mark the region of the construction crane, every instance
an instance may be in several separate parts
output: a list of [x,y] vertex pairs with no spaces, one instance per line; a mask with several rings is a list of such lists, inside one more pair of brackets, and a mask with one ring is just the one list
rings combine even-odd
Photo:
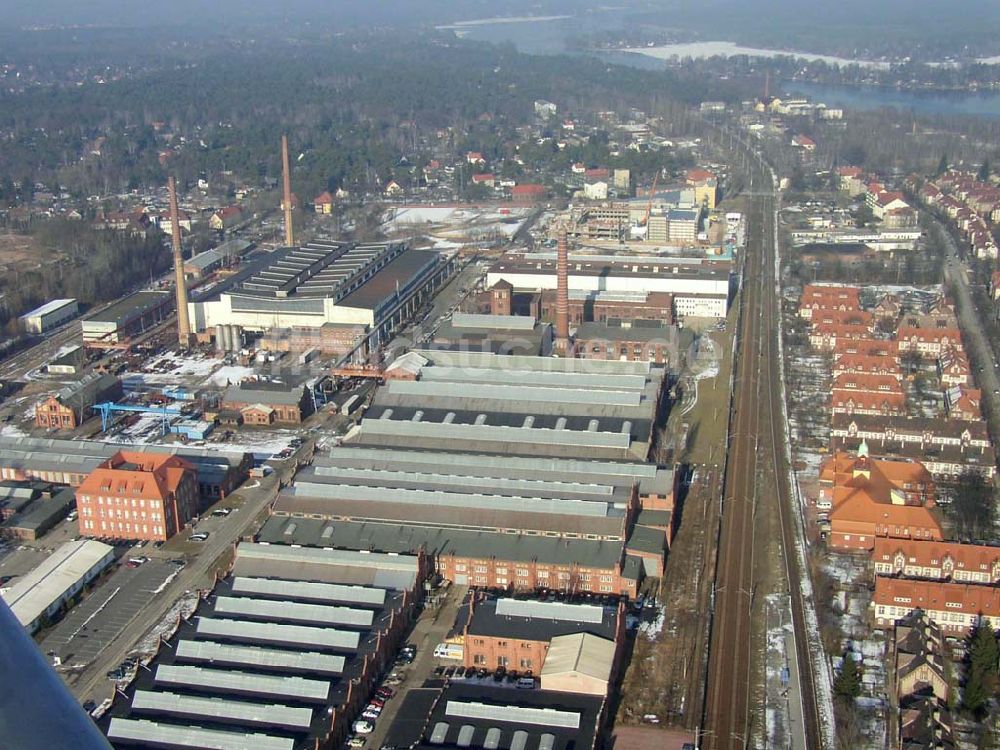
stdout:
[[102,424],[102,431],[107,431],[111,418],[112,413],[128,413],[155,414],[160,416],[164,435],[168,430],[170,416],[183,416],[183,412],[179,409],[161,406],[142,406],[119,404],[111,402],[93,404],[91,409],[100,413]]
[[660,173],[658,169],[654,176],[654,181],[649,196],[644,218],[641,226],[647,226],[650,217],[659,177]]

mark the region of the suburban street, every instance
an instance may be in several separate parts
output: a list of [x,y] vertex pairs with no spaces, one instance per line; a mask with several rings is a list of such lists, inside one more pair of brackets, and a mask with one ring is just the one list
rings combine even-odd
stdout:
[[955,281],[956,298],[955,302],[965,344],[970,357],[975,379],[982,391],[982,407],[993,444],[1000,444],[1000,384],[993,352],[984,332],[970,291],[967,270],[958,255],[958,249],[952,236],[939,221],[934,219],[940,234],[947,246],[945,273],[946,280]]

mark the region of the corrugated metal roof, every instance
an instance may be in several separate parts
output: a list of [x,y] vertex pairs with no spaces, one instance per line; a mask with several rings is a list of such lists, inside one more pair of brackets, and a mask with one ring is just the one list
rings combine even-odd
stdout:
[[251,747],[255,750],[294,750],[295,740],[254,733],[231,732],[192,726],[182,726],[160,723],[152,721],[123,718],[112,718],[108,731],[109,739],[132,742],[155,743],[161,747],[192,748],[212,748],[212,750],[244,750]]
[[233,645],[201,640],[181,640],[176,647],[177,658],[189,661],[202,662],[215,662],[219,664],[237,664],[260,668],[289,669],[308,671],[323,674],[337,675],[342,673],[346,660],[344,656],[314,652],[290,651],[252,646]]
[[535,725],[546,727],[557,727],[571,729],[578,729],[580,725],[580,712],[566,711],[549,708],[544,708],[487,704],[479,702],[468,702],[448,700],[444,715],[452,717]]
[[610,391],[644,391],[647,382],[645,376],[627,374],[621,375],[601,373],[561,372],[542,372],[527,370],[474,369],[445,366],[424,367],[421,371],[421,381],[426,382],[480,383],[502,385],[514,385],[525,387],[530,385],[547,386],[563,389],[580,389]]
[[357,650],[360,640],[360,634],[356,632],[337,630],[327,628],[273,623],[273,622],[262,623],[220,618],[199,617],[196,630],[199,636],[242,639],[264,643],[273,643],[352,650]]
[[583,431],[578,431],[486,425],[430,423],[383,419],[365,419],[361,427],[361,434],[409,437],[418,440],[422,438],[488,442],[517,443],[544,443],[557,445],[620,449],[627,450],[631,444],[631,438],[629,434]]
[[649,362],[630,362],[530,356],[524,355],[500,355],[487,352],[469,351],[453,351],[429,349],[412,350],[436,366],[446,366],[476,368],[490,368],[502,370],[525,370],[539,372],[565,372],[651,375],[652,368]]
[[313,710],[309,708],[295,707],[278,704],[262,704],[216,698],[199,697],[167,692],[157,692],[138,689],[133,696],[131,705],[134,710],[166,713],[181,716],[236,720],[244,723],[287,727],[307,730],[311,724]]
[[[315,481],[323,481],[327,478],[335,482],[354,480],[360,482],[377,482],[392,485],[407,483],[432,485],[443,490],[452,486],[466,490],[471,484],[484,493],[488,490],[500,495],[511,494],[530,495],[533,491],[558,492],[567,495],[571,494],[588,495],[600,500],[611,500],[614,493],[614,486],[593,483],[587,484],[577,482],[533,479],[524,479],[482,476],[471,472],[446,474],[425,472],[394,471],[387,469],[375,469],[329,466],[315,466],[313,473],[304,475]],[[448,468],[438,464],[437,468]]]
[[659,480],[669,489],[673,482],[673,471],[650,463],[640,462],[588,460],[550,457],[504,456],[475,453],[417,450],[398,448],[344,444],[327,456],[317,456],[312,464],[316,467],[363,464],[377,469],[395,467],[399,469],[422,466],[447,467],[455,473],[465,472],[475,476],[508,476],[529,477],[547,473],[556,476],[591,477],[597,480],[605,478],[610,481],[630,483],[637,480],[641,485]]
[[311,680],[300,677],[266,675],[228,670],[206,669],[201,667],[160,664],[155,671],[155,683],[198,688],[236,693],[256,694],[266,696],[279,696],[311,702],[325,702],[331,686],[327,681]]
[[50,556],[30,572],[17,580],[2,596],[22,625],[30,625],[53,604],[58,601],[84,577],[93,567],[112,555],[114,550],[111,546],[92,540],[77,540],[64,543]]
[[495,510],[512,510],[537,513],[586,516],[606,516],[610,514],[609,498],[602,502],[598,500],[587,500],[461,493],[395,488],[387,492],[385,488],[311,482],[297,482],[288,495],[338,500],[378,503],[395,503],[443,507],[476,508]]
[[374,612],[369,610],[287,601],[279,601],[251,598],[218,596],[215,600],[215,613],[222,614],[264,618],[276,621],[284,620],[317,624],[350,625],[361,627],[371,627]]
[[404,381],[390,381],[387,385],[389,396],[434,397],[454,398],[461,382],[468,382],[475,393],[470,391],[469,396],[484,401],[489,400],[521,404],[535,402],[614,406],[638,406],[642,400],[642,393],[635,391],[599,390],[594,388],[578,389],[531,385],[531,377],[526,377],[527,385],[492,384],[479,379],[445,382],[434,382],[430,380]]
[[231,589],[236,593],[286,596],[297,599],[376,605],[380,606],[384,604],[386,597],[386,590],[378,588],[307,581],[294,581],[236,576]]
[[281,545],[271,545],[243,542],[238,549],[237,558],[251,558],[280,561],[291,561],[306,564],[341,565],[349,565],[382,569],[399,570],[416,573],[418,566],[416,558],[385,554],[362,554],[349,550],[315,549],[298,548]]
[[496,615],[505,616],[535,618],[596,624],[603,623],[605,609],[601,606],[555,602],[549,602],[503,598],[496,601]]
[[576,672],[600,680],[610,680],[614,664],[615,644],[611,641],[586,632],[552,637],[540,674],[543,680],[548,676]]

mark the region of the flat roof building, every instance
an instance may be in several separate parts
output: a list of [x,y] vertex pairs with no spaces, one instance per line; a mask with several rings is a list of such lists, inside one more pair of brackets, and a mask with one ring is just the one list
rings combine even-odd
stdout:
[[606,715],[607,702],[599,696],[537,690],[516,690],[473,684],[429,682],[423,687],[410,689],[397,709],[383,744],[421,750],[448,747],[508,748],[512,750],[594,750]]
[[161,322],[174,310],[174,295],[167,291],[146,291],[136,292],[93,314],[81,321],[83,342],[118,343],[144,331]]
[[191,319],[198,332],[213,331],[216,325],[237,325],[247,330],[264,332],[273,329],[316,328],[329,324],[365,327],[374,339],[370,344],[377,345],[435,289],[450,272],[451,264],[445,257],[434,251],[409,249],[404,243],[356,244],[326,241],[314,241],[302,246],[281,248],[255,262],[220,286],[209,296],[189,303]]
[[[732,288],[732,276],[729,264],[712,264],[699,260],[682,262],[675,258],[663,258],[654,256],[598,255],[573,253],[569,255],[568,281],[569,289],[591,292],[658,292],[672,294],[675,317],[698,315],[725,317]],[[515,290],[542,291],[555,289],[557,285],[556,254],[549,252],[530,253],[509,252],[490,268],[487,274],[486,285],[491,288],[500,281],[508,282]]]
[[19,579],[2,594],[4,600],[24,627],[32,634],[56,616],[62,607],[114,561],[114,547],[91,540],[77,540],[64,543],[49,557],[33,570]]
[[42,334],[59,326],[76,317],[80,313],[76,298],[52,300],[27,313],[20,316],[20,320],[26,332],[30,334]]

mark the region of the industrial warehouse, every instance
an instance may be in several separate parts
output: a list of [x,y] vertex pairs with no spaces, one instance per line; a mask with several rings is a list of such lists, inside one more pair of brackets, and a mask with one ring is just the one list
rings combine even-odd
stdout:
[[268,340],[287,344],[274,343],[272,348],[293,348],[297,338],[305,349],[317,344],[331,353],[343,354],[357,350],[359,357],[386,341],[387,337],[427,299],[450,273],[450,262],[435,251],[411,250],[403,243],[362,244],[316,241],[301,246],[281,248],[253,263],[215,288],[208,297],[188,303],[192,328],[206,340],[217,334],[219,326],[235,326],[247,331],[269,334]]
[[395,361],[386,371],[386,385],[379,389],[357,433],[347,438],[364,444],[406,446],[417,442],[425,448],[539,456],[647,460],[654,419],[659,415],[666,372],[645,362],[597,361],[493,354],[485,352],[415,349]]
[[172,636],[160,645],[156,658],[141,672],[102,720],[102,728],[115,747],[182,746],[292,750],[330,746],[343,740],[380,663],[397,647],[415,611],[423,580],[419,558],[381,556],[307,549],[269,548],[246,542],[238,547],[233,567],[189,619],[181,621]]
[[[122,449],[120,444],[89,441],[0,436],[0,480],[38,480],[74,486],[79,486],[91,472]],[[143,445],[140,450],[161,454],[175,454],[194,466],[201,496],[206,499],[218,499],[224,497],[241,484],[248,476],[253,460],[248,454],[228,451],[217,451],[194,446],[172,445],[165,446]]]
[[[621,255],[598,255],[571,253],[568,257],[568,289],[581,294],[579,305],[626,304],[632,308],[646,306],[662,309],[665,295],[672,296],[673,316],[680,319],[688,316],[716,318],[725,317],[733,290],[730,262],[718,263],[699,258],[681,258]],[[543,306],[545,291],[557,289],[557,254],[549,252],[508,252],[488,270],[486,284],[489,289],[500,283],[510,284],[515,295],[523,293],[541,293]]]

